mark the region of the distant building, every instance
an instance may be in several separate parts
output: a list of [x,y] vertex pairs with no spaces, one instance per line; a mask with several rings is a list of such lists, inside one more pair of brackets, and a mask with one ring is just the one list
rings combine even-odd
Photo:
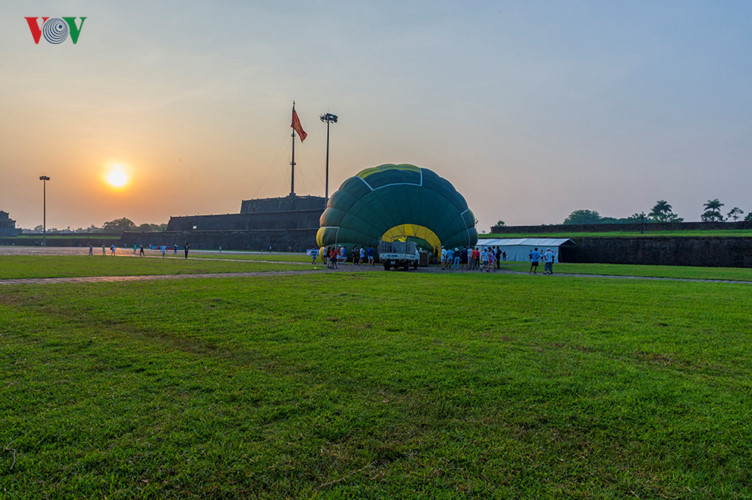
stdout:
[[128,246],[135,244],[153,244],[157,245],[189,242],[192,248],[201,249],[215,249],[220,247],[224,249],[247,250],[301,251],[316,246],[316,234],[320,226],[319,222],[326,205],[324,197],[288,195],[287,197],[242,200],[240,213],[211,215],[171,216],[165,231],[156,233],[124,232],[121,238],[121,244]]
[[15,226],[16,221],[9,218],[9,213],[0,210],[0,236],[7,237],[14,237],[18,235],[18,231]]
[[314,230],[314,239],[309,246],[315,245],[315,233],[319,226],[319,219],[325,208],[325,201],[323,197],[313,196],[299,196],[293,195],[288,197],[242,200],[240,214],[180,216],[172,216],[168,222],[167,231],[252,231],[275,230]]

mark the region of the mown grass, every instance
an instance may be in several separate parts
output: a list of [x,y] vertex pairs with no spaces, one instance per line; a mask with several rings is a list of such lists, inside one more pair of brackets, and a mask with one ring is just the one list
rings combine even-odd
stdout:
[[[556,274],[580,274],[618,276],[651,277],[686,279],[726,280],[733,281],[752,281],[752,268],[723,268],[683,266],[658,266],[611,264],[569,263],[555,263],[553,269]],[[500,269],[518,272],[528,272],[531,264],[523,262],[503,262]],[[537,272],[542,274],[542,263]]]
[[628,232],[615,231],[605,232],[575,232],[535,233],[502,233],[484,234],[478,236],[481,238],[576,238],[585,237],[589,238],[608,237],[622,237],[626,238],[655,237],[752,237],[752,230],[727,229],[729,230],[692,230],[670,231],[651,231],[647,230],[643,233],[638,231]]
[[5,287],[0,296],[0,423],[0,493],[12,497],[350,497],[434,497],[747,498],[752,487],[752,423],[752,367],[749,316],[752,292],[748,285],[480,274],[324,273],[291,277]]
[[70,256],[35,256],[11,255],[9,256],[0,256],[0,279],[43,278],[54,277],[159,275],[216,273],[324,269],[323,265],[311,265],[307,267],[292,263],[286,264],[244,261],[232,261],[200,259],[177,257],[156,258],[148,257],[117,257],[97,255],[91,256],[82,255]]
[[[263,253],[216,253],[197,253],[191,257],[207,259],[248,260],[282,262],[296,262],[311,263],[312,258],[302,253],[277,254]],[[322,263],[321,259],[317,257],[317,263]]]
[[[111,239],[117,242],[120,238],[120,233],[112,234],[103,233],[101,234],[87,234],[83,235],[74,233],[61,234],[57,233],[47,233],[46,240],[65,239],[96,240]],[[21,239],[40,239],[44,238],[44,235],[40,233],[36,233],[32,234],[19,234],[14,238]],[[7,238],[8,241],[12,241],[12,238]]]

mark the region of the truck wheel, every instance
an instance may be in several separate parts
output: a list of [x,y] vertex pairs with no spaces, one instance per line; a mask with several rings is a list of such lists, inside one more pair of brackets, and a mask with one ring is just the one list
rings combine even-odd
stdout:
[[405,262],[404,266],[404,270],[407,271],[409,271],[409,262]]

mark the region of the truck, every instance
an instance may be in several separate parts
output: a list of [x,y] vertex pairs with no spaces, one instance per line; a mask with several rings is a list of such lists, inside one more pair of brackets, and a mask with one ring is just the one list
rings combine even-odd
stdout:
[[416,269],[419,262],[419,254],[416,243],[411,241],[386,241],[380,240],[378,248],[379,258],[383,265],[385,270],[389,270],[393,267],[401,267],[408,271],[410,266]]

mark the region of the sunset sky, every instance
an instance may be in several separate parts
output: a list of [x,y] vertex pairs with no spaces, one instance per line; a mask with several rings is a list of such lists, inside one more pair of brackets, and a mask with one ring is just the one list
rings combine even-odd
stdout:
[[[508,225],[560,223],[574,209],[597,210],[602,216],[623,217],[650,209],[658,199],[667,200],[685,221],[699,220],[703,202],[718,197],[726,206],[752,210],[752,3],[744,1],[704,2],[680,1],[411,1],[389,2],[338,1],[274,2],[32,1],[5,3],[0,10],[0,207],[23,228],[42,224],[42,184],[38,176],[47,174],[47,227],[76,229],[126,216],[138,224],[167,222],[171,215],[238,213],[242,199],[284,196],[290,192],[290,118],[293,99],[308,138],[296,147],[296,194],[323,195],[326,129],[318,116],[329,111],[340,116],[331,133],[330,192],[361,169],[385,163],[411,163],[433,170],[453,183],[477,216],[480,233],[502,218]],[[35,44],[25,17],[86,16],[78,42]],[[115,164],[130,181],[118,189],[108,184],[106,176]]]

